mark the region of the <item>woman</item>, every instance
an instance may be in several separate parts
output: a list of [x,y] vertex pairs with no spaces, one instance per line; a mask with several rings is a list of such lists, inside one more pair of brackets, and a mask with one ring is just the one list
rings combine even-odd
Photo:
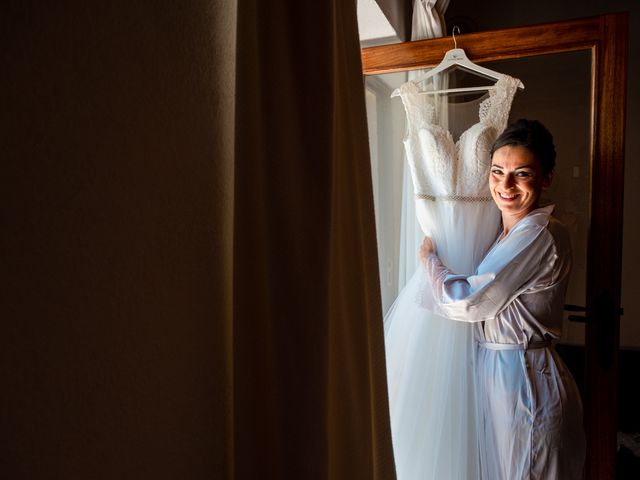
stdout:
[[565,229],[551,214],[553,206],[539,208],[540,193],[551,184],[556,156],[551,134],[538,121],[518,120],[501,134],[492,146],[489,184],[492,197],[502,215],[502,232],[472,276],[457,275],[447,269],[437,256],[435,243],[427,236],[419,252],[429,285],[430,298],[423,300],[425,306],[450,319],[477,323],[476,385],[478,398],[480,458],[482,478],[494,480],[537,479],[557,479],[566,480],[582,478],[584,458],[584,439],[581,402],[575,382],[549,342],[560,337],[564,299],[571,262],[570,239]]

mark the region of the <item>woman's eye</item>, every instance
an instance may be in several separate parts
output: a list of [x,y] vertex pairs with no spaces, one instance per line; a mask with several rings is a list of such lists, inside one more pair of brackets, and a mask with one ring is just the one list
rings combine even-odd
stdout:
[[517,171],[516,176],[521,177],[531,177],[532,175],[532,173],[531,172],[521,171],[523,172],[518,172]]
[[501,170],[493,169],[495,170],[491,170],[491,173],[497,175],[503,174]]

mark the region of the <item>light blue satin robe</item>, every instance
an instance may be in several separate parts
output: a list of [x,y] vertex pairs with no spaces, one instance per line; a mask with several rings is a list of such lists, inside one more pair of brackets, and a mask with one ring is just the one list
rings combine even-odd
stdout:
[[585,450],[585,443],[580,396],[574,380],[550,343],[561,335],[564,299],[571,263],[570,239],[564,227],[551,214],[553,206],[536,209],[516,224],[502,240],[495,242],[473,276],[457,275],[448,270],[434,253],[426,258],[425,271],[433,298],[428,299],[425,306],[450,319],[476,323],[477,352],[475,381],[478,398],[479,440],[482,478],[486,480],[554,479],[569,480],[582,478]]

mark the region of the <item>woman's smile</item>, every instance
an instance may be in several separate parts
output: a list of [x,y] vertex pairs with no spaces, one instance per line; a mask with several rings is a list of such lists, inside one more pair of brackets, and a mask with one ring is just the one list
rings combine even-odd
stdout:
[[527,147],[507,145],[496,150],[493,155],[489,183],[492,196],[496,204],[502,213],[504,223],[507,230],[519,220],[538,207],[538,201],[543,188],[550,184],[550,175],[544,175],[540,163],[532,152]]
[[516,198],[517,198],[518,195],[514,194],[511,194],[499,193],[500,198],[507,200],[512,200]]

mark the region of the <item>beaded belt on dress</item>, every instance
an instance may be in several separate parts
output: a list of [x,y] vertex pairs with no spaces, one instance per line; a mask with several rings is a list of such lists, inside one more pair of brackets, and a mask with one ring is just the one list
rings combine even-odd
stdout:
[[525,344],[521,344],[515,343],[514,344],[508,343],[479,342],[476,342],[480,348],[485,348],[491,350],[528,350],[539,349],[549,347],[553,344],[549,341],[537,341]]
[[419,199],[433,201],[433,202],[440,201],[446,201],[469,202],[488,202],[492,201],[492,196],[482,196],[460,195],[454,194],[450,195],[446,195],[436,196],[422,193],[418,193],[414,196]]

